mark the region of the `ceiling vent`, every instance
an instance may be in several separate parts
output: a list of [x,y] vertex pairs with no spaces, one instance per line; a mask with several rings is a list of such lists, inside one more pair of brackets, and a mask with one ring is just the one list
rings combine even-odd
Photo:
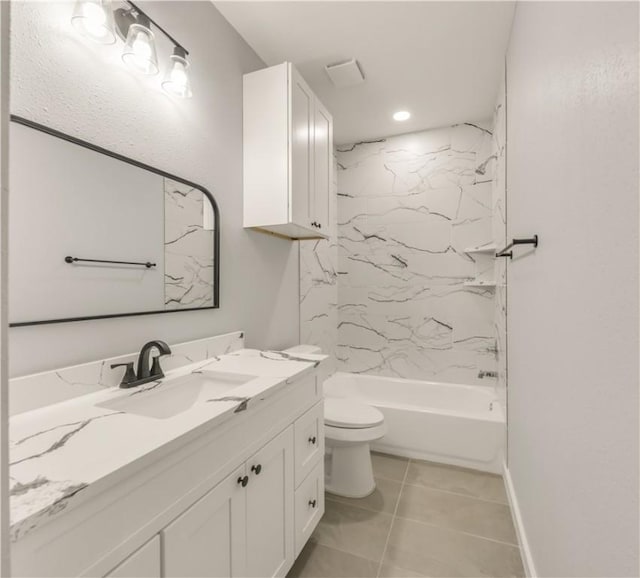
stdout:
[[364,82],[365,78],[356,59],[352,59],[345,62],[325,66],[328,76],[336,87],[341,88],[348,87],[360,84]]

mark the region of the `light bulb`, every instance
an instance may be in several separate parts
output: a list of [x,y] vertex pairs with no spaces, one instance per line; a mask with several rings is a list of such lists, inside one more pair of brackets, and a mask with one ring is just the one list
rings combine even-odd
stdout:
[[75,28],[84,35],[99,43],[106,44],[113,44],[116,39],[114,27],[113,14],[111,6],[111,0],[78,0],[75,5],[71,21]]
[[153,33],[150,29],[150,22],[146,16],[140,14],[137,18],[137,22],[130,25],[127,35],[126,41],[122,56],[123,61],[130,66],[136,71],[146,75],[154,75],[158,73],[158,65],[154,37]]
[[170,68],[162,82],[162,86],[165,91],[175,96],[183,98],[190,98],[192,94],[188,70],[190,65],[186,59],[186,52],[182,47],[176,46],[172,55]]
[[408,120],[411,116],[411,114],[407,111],[399,111],[393,114],[393,119],[397,121],[403,121]]

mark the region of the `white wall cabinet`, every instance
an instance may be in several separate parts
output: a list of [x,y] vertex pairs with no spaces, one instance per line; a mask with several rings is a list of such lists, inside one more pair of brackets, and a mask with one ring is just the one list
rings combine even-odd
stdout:
[[333,121],[330,114],[314,94],[292,64],[285,63],[244,75],[243,161],[244,171],[244,226],[294,239],[309,238],[328,237],[329,197],[333,166]]

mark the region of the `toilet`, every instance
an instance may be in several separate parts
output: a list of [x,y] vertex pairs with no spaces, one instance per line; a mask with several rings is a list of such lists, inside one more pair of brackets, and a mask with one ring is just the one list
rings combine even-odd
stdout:
[[[352,399],[324,395],[324,427],[326,452],[325,459],[325,488],[329,493],[350,498],[364,498],[376,489],[370,452],[370,443],[383,437],[386,432],[383,413],[376,408]],[[320,354],[321,350],[318,346],[300,345],[285,351],[291,354]]]

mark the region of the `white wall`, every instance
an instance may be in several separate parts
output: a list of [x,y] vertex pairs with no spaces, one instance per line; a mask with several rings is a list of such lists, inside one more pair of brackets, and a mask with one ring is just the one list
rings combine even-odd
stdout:
[[533,253],[517,250],[522,257],[509,263],[508,337],[509,349],[509,467],[535,569],[540,576],[638,576],[638,350],[638,158],[638,4],[634,2],[520,2],[517,7],[507,61],[507,197],[509,237],[540,234],[540,247]]
[[10,11],[8,2],[0,2],[0,576],[8,576],[10,572],[9,503],[9,478],[8,467],[9,457],[8,416],[9,394],[8,390],[7,305],[7,280],[8,258],[7,254],[8,222],[7,217],[8,195],[8,146],[9,124],[9,27]]
[[[143,2],[143,8],[191,51],[193,100],[172,100],[159,89],[159,77],[143,78],[130,73],[120,61],[121,42],[116,46],[98,46],[78,35],[69,23],[73,2],[12,2],[12,112],[165,170],[207,187],[215,196],[221,212],[221,306],[218,311],[190,312],[11,329],[11,372],[14,376],[137,350],[147,339],[156,338],[179,342],[238,329],[246,330],[247,345],[278,348],[298,342],[298,251],[295,243],[242,229],[242,74],[265,66],[210,2]],[[162,68],[170,47],[159,39]]]

